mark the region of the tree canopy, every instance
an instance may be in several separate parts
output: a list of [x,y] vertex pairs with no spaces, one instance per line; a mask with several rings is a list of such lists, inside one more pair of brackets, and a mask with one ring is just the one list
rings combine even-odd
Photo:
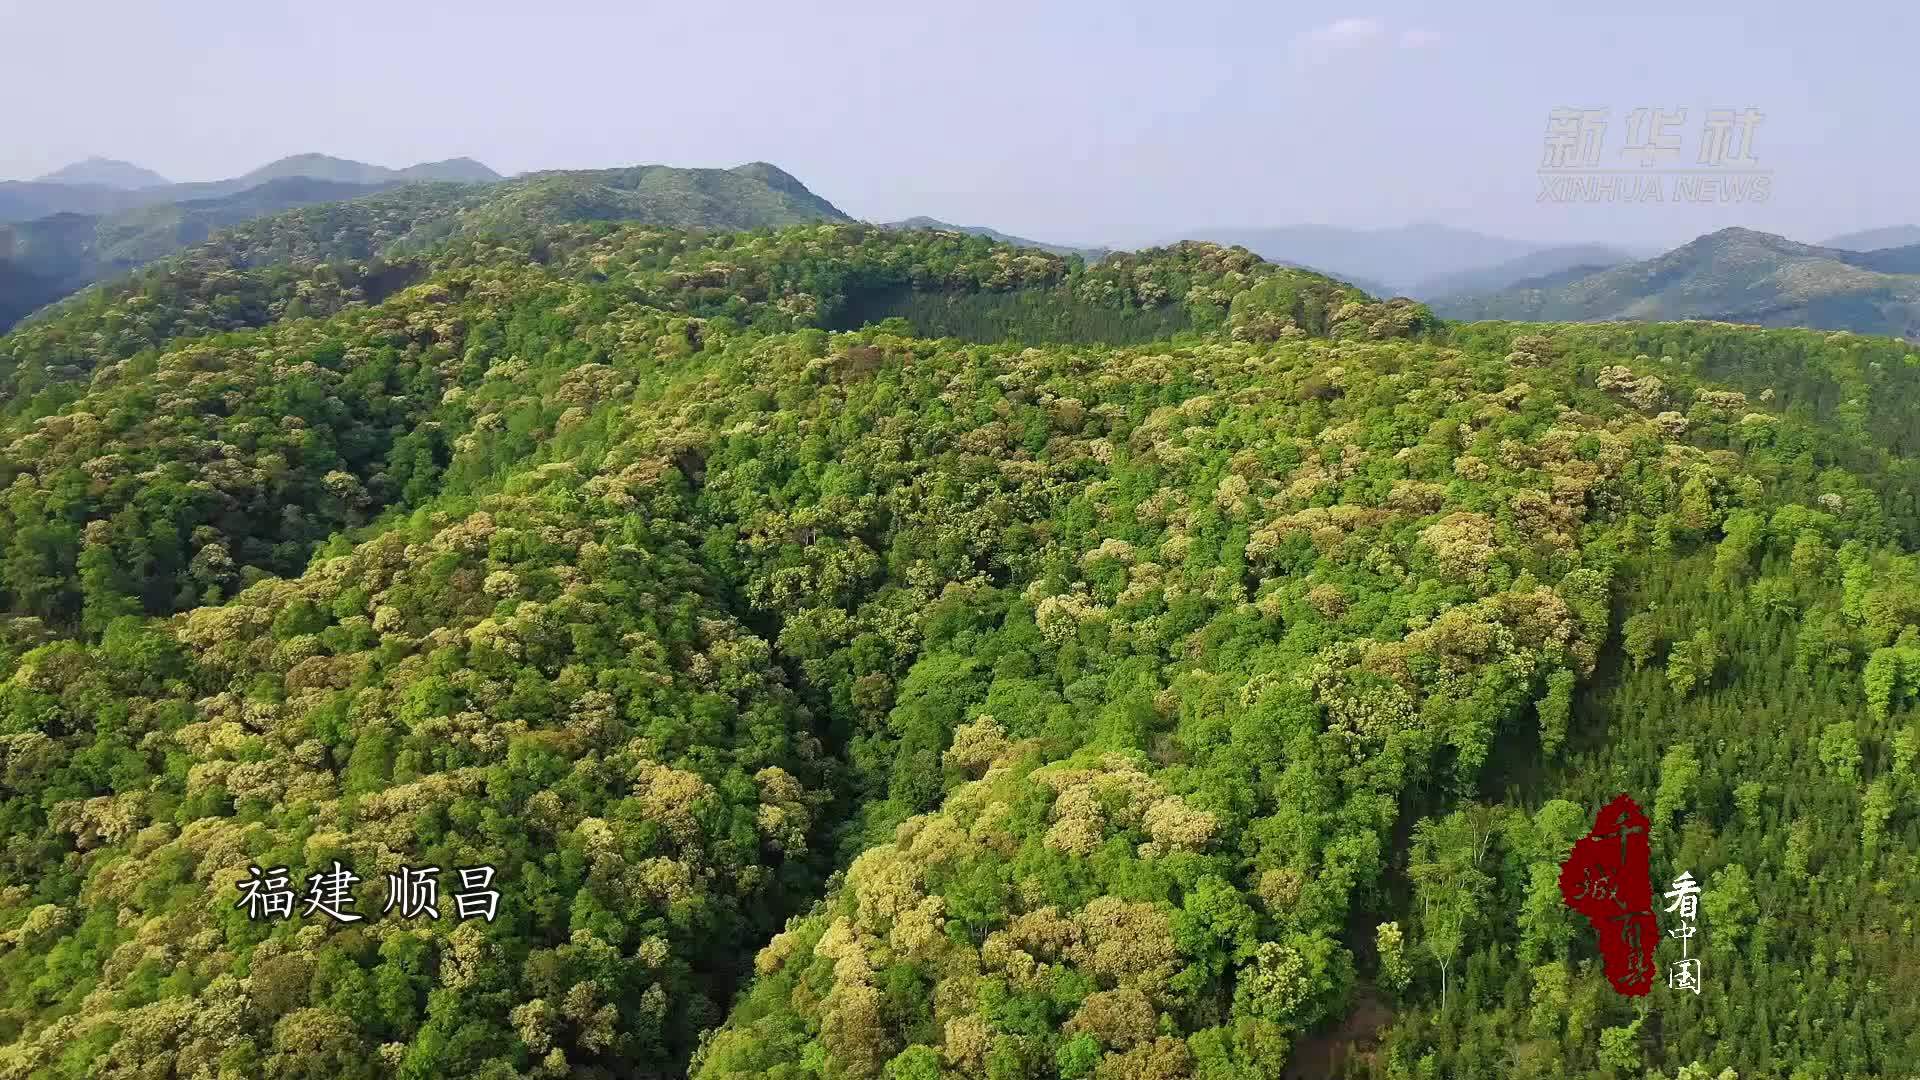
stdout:
[[[1384,1077],[1892,1076],[1920,1057],[1915,951],[1920,572],[1899,394],[1919,361],[1880,339],[1725,328],[1460,325],[1234,249],[1195,243],[1087,263],[954,233],[833,224],[727,233],[576,221],[446,238],[390,261],[170,268],[0,337],[0,1078],[152,1077],[1239,1078],[1329,1072]],[[1614,995],[1555,885],[1559,860],[1619,791],[1650,808],[1655,877],[1701,880],[1706,994]],[[335,861],[359,875],[359,921],[250,918],[237,904],[250,867],[287,867],[297,891]],[[497,920],[389,912],[390,875],[423,867],[493,867]]]

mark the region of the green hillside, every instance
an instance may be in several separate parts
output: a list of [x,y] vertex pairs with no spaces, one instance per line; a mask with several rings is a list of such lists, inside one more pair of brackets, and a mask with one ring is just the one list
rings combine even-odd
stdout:
[[[337,174],[358,178],[353,182],[277,175],[278,170],[316,167],[308,154],[249,175],[241,191],[216,198],[165,204],[98,217],[65,214],[15,226],[0,225],[0,264],[30,283],[3,302],[23,315],[79,289],[184,251],[175,262],[147,276],[110,285],[104,301],[110,306],[189,265],[203,275],[211,263],[233,270],[364,260],[421,248],[456,235],[509,232],[574,221],[629,220],[669,226],[737,229],[850,219],[774,166],[758,163],[729,170],[645,166],[629,169],[541,173],[498,184],[411,181],[451,169],[459,162],[397,171],[330,159]],[[229,320],[205,329],[243,325]],[[0,309],[0,330],[11,323]]]
[[581,220],[630,220],[668,226],[700,226],[724,229],[774,227],[811,222],[851,220],[830,203],[809,191],[797,179],[769,164],[755,163],[731,169],[686,169],[655,165],[621,169],[530,173],[490,190],[487,196],[462,212],[450,228],[494,231]]
[[0,263],[33,284],[9,291],[6,302],[12,314],[0,313],[0,330],[26,314],[94,283],[117,276],[206,240],[217,230],[295,207],[344,200],[378,191],[378,187],[297,178],[270,181],[227,197],[148,206],[107,215],[62,214],[15,224],[0,224]]
[[[0,1077],[769,1077],[787,1080],[1780,1077],[1906,1076],[1919,1059],[1920,525],[1912,468],[1920,355],[1890,339],[1712,325],[1442,325],[1427,309],[1204,242],[1083,261],[950,232],[854,225],[772,168],[531,176],[476,193],[410,188],[255,221],[0,338]],[[1619,997],[1554,885],[1560,857],[1620,790],[1652,816],[1655,879],[1700,878],[1706,993]],[[247,917],[238,883],[284,865],[297,895],[336,861],[358,874],[356,920]],[[383,910],[402,867],[441,869],[440,918]],[[786,218],[736,232],[601,221],[624,213]],[[492,868],[498,918],[462,918],[457,869]]]

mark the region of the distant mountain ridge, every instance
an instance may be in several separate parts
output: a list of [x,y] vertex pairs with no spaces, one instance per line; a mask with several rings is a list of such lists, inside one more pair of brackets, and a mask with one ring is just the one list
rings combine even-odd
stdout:
[[1906,247],[1920,244],[1920,225],[1909,224],[1858,231],[1830,238],[1821,245],[1825,247],[1864,252],[1899,247]]
[[1411,295],[1424,300],[1436,301],[1451,297],[1499,291],[1532,280],[1563,275],[1575,270],[1585,271],[1582,276],[1633,261],[1637,255],[1626,250],[1600,244],[1579,244],[1549,247],[1492,265],[1438,275],[1415,284]]
[[251,187],[271,180],[298,177],[364,185],[406,181],[433,181],[467,183],[491,183],[504,179],[501,175],[474,159],[463,157],[436,162],[420,163],[398,170],[325,155],[310,153],[283,158],[232,180],[220,183]]
[[303,154],[280,159],[235,178],[226,180],[177,184],[168,188],[166,202],[182,202],[197,199],[216,199],[234,195],[276,180],[304,179],[369,187],[398,183],[444,182],[480,184],[499,182],[502,176],[480,163],[468,158],[417,164],[398,170],[320,154]]
[[129,191],[168,186],[173,182],[152,171],[125,161],[100,157],[90,157],[37,178],[37,183],[72,185],[91,185]]
[[1850,331],[1920,340],[1920,246],[1861,252],[1803,244],[1750,229],[1728,227],[1652,259],[1630,263],[1567,280],[1548,277],[1495,293],[1435,303],[1436,312],[1447,318],[1543,321],[1661,321],[1691,319]]
[[[0,222],[25,221],[60,213],[111,214],[154,205],[227,197],[278,179],[303,178],[369,186],[400,182],[494,183],[503,177],[480,162],[463,157],[393,169],[311,152],[279,159],[240,176],[223,180],[176,183],[125,162],[97,159],[76,163],[36,181],[0,181]],[[157,184],[131,184],[142,176],[156,180]]]

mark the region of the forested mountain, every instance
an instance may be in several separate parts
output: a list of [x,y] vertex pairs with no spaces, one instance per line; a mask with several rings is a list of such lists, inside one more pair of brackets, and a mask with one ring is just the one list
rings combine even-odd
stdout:
[[[461,235],[512,232],[546,224],[594,220],[630,220],[681,227],[747,228],[850,219],[791,176],[770,165],[757,163],[730,170],[646,166],[624,169],[537,173],[491,186],[390,179],[374,186],[301,178],[270,179],[227,196],[145,208],[102,217],[61,215],[18,225],[0,225],[0,262],[17,284],[0,291],[0,328],[78,289],[197,245],[150,276],[109,285],[110,299],[146,287],[150,278],[168,279],[181,264],[194,267],[193,280],[204,281],[212,264],[237,269],[284,265],[294,269],[331,261],[365,260]],[[230,317],[204,326],[226,328],[243,324]],[[215,231],[249,222],[211,240]]]
[[1920,338],[1920,247],[1864,252],[1810,246],[1747,229],[1729,228],[1703,237],[1655,259],[1623,265],[1568,281],[1561,277],[1525,283],[1504,292],[1436,301],[1436,308],[1448,317],[1599,321],[1618,320],[1706,319],[1771,326],[1801,326]]
[[772,227],[809,222],[846,222],[852,219],[789,174],[768,163],[756,162],[730,169],[686,168],[652,165],[615,169],[536,172],[525,174],[488,191],[485,197],[463,208],[450,229],[500,232],[562,222],[631,220],[663,225],[730,229]]
[[[761,167],[535,175],[484,189],[426,185],[254,220],[0,338],[0,1078],[303,1077],[1062,1078],[1826,1078],[1905,1075],[1920,1058],[1920,783],[1919,355],[1886,338],[1708,325],[1442,325],[1428,309],[1202,242],[1084,262],[950,232],[853,225],[782,172]],[[1655,877],[1701,879],[1705,992],[1617,996],[1556,889],[1557,863],[1603,803],[1627,790],[1651,813]],[[296,898],[338,864],[359,877],[345,915],[250,913],[241,886],[285,872]],[[664,229],[600,218],[713,214],[798,218],[745,232]],[[397,907],[393,876],[431,866],[444,884],[434,916]],[[478,867],[498,897],[493,919],[469,910]]]
[[316,154],[285,158],[230,180],[176,184],[127,162],[96,158],[73,164],[32,182],[0,182],[0,332],[32,312],[94,282],[110,278],[200,242],[220,228],[298,206],[349,199],[407,183],[490,183],[501,178],[486,166],[467,158],[392,169]]
[[166,186],[172,182],[159,174],[124,161],[99,157],[92,157],[69,165],[37,178],[37,182],[50,184],[95,185],[124,190],[130,190]]
[[98,281],[116,276],[206,240],[215,230],[297,206],[343,200],[382,190],[377,187],[301,178],[273,180],[226,197],[163,204],[104,215],[60,214],[25,222],[0,225],[0,264],[8,267],[18,283],[0,293],[0,331],[28,313]]

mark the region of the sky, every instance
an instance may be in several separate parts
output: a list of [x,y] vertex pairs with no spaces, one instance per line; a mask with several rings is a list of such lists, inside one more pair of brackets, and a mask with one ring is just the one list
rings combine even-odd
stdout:
[[[0,82],[0,178],[29,179],[91,154],[126,159],[179,181],[226,178],[285,155],[315,151],[390,166],[469,155],[504,173],[653,163],[723,167],[761,159],[781,166],[852,216],[880,222],[920,214],[1049,241],[1134,246],[1212,227],[1439,223],[1542,242],[1593,241],[1664,247],[1734,224],[1814,242],[1847,230],[1920,221],[1919,132],[1906,87],[1920,7],[1905,0],[1694,4],[1685,16],[1657,3],[1305,2],[970,1],[962,4],[737,0],[727,5],[596,0],[276,3],[0,0],[7,55]],[[1752,110],[1749,175],[1767,177],[1767,198],[1731,201],[1675,172],[1616,177],[1640,197],[1566,201],[1543,184],[1550,116],[1556,108],[1585,109],[1601,169],[1642,166],[1620,152],[1663,109],[1662,135],[1680,147],[1648,168],[1698,170],[1710,109]]]

